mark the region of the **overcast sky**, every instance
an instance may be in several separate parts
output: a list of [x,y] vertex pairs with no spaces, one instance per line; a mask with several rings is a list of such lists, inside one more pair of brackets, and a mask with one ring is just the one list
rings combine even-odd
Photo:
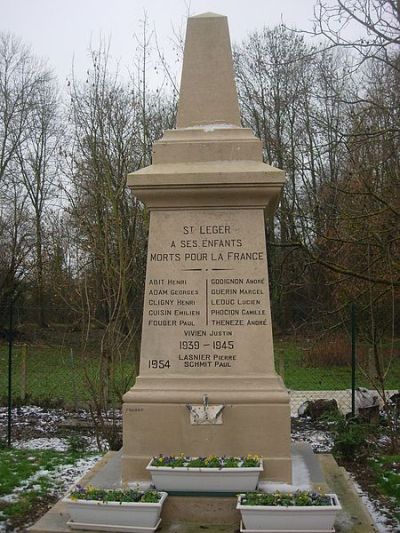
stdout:
[[101,36],[106,39],[111,38],[111,55],[120,60],[121,71],[126,70],[131,63],[137,44],[134,37],[135,33],[140,35],[140,23],[146,11],[149,24],[156,31],[160,47],[167,51],[168,57],[172,59],[172,44],[173,28],[185,28],[184,21],[189,10],[192,15],[210,11],[228,16],[232,42],[239,42],[251,31],[260,28],[265,25],[271,27],[279,23],[282,18],[288,25],[311,29],[314,0],[108,0],[0,0],[0,31],[10,31],[22,38],[24,42],[31,46],[35,54],[48,59],[48,64],[56,72],[62,86],[70,72],[73,59],[77,74],[81,76],[89,64],[88,49],[91,43],[96,48]]

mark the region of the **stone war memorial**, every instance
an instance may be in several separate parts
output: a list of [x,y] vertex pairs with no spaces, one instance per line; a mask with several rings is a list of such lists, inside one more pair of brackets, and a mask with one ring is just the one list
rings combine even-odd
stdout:
[[128,185],[150,211],[150,226],[139,375],[133,388],[124,395],[122,477],[126,481],[147,479],[145,467],[150,456],[183,454],[193,456],[258,454],[264,458],[264,474],[269,480],[291,482],[290,425],[289,397],[281,379],[275,372],[271,322],[264,218],[273,214],[285,179],[284,172],[263,163],[261,143],[250,130],[241,127],[227,20],[224,16],[206,13],[188,19],[176,130],[165,131],[164,137],[153,145],[153,164],[128,176]]
[[[366,533],[374,531],[369,517],[347,477],[330,455],[315,456],[310,445],[301,442],[291,443],[289,394],[274,367],[265,230],[265,219],[273,216],[285,178],[284,172],[263,163],[261,143],[248,128],[241,128],[227,18],[208,12],[188,19],[176,130],[167,131],[153,146],[153,164],[128,176],[128,184],[150,212],[150,223],[139,376],[134,386],[123,397],[123,449],[119,452],[108,452],[79,483],[84,487],[116,492],[129,488],[147,492],[153,481],[159,493],[150,490],[151,501],[82,501],[72,492],[59,502],[29,530],[36,533],[92,530],[145,532],[158,530],[162,519],[162,531],[190,533],[206,529],[216,533],[239,531],[284,531],[332,533],[336,512],[343,513],[341,531]],[[317,498],[321,503],[282,505],[279,492],[276,507],[261,506],[272,514],[256,527],[251,527],[258,514],[243,492],[261,490],[255,497],[272,497],[264,492],[307,490],[298,497]],[[212,468],[186,465],[188,460],[202,461],[209,456],[227,457],[236,464],[231,468],[220,462]],[[237,480],[226,489],[225,481],[239,473],[245,478],[253,470],[257,477],[252,486],[238,489]],[[180,459],[185,463],[168,467],[153,462],[169,456]],[[249,456],[256,464],[245,465],[237,458]],[[205,474],[215,485],[201,485]],[[162,486],[164,474],[170,477],[167,486]],[[186,482],[191,475],[190,488],[178,484]],[[331,490],[338,492],[344,511],[337,497]]]

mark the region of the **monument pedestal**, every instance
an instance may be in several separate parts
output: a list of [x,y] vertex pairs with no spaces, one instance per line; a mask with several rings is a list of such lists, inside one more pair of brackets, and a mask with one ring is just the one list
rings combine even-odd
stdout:
[[273,215],[285,177],[283,171],[262,163],[262,145],[249,129],[241,128],[226,17],[207,14],[189,18],[185,49],[177,127],[153,145],[153,165],[128,175],[128,184],[150,211],[150,222],[140,366],[140,373],[133,388],[124,396],[122,477],[127,482],[147,479],[145,467],[151,456],[184,454],[193,456],[258,454],[264,458],[264,479],[290,483],[291,475],[289,396],[274,367],[265,230],[265,215]]
[[[274,366],[264,222],[264,208],[274,205],[283,177],[282,173],[261,163],[258,169],[250,162],[241,166],[241,172],[228,173],[230,184],[221,195],[215,189],[221,188],[221,176],[228,163],[216,161],[206,174],[170,173],[167,180],[161,180],[166,164],[154,163],[151,173],[143,171],[132,176],[136,194],[150,207],[150,231],[142,339],[140,374],[135,385],[124,397],[124,436],[123,477],[127,481],[147,478],[145,467],[152,455],[173,455],[183,453],[194,456],[258,454],[264,458],[264,476],[271,480],[291,482],[289,397],[280,377],[275,373]],[[191,423],[188,406],[202,405],[206,396],[210,405],[223,405],[222,419],[206,424]]]
[[[290,432],[290,415],[286,392],[277,378],[261,380],[243,376],[241,379],[216,380],[220,382],[210,384],[210,379],[184,379],[168,380],[169,391],[164,382],[157,388],[157,379],[152,383],[139,381],[136,388],[125,396],[124,419],[123,477],[125,481],[148,479],[145,468],[151,456],[163,455],[177,455],[182,452],[192,456],[222,455],[241,456],[251,453],[264,457],[264,471],[261,475],[261,479],[290,482],[291,477]],[[210,405],[223,405],[222,424],[191,424],[187,404],[200,405],[206,393]],[[147,385],[155,388],[143,388]]]

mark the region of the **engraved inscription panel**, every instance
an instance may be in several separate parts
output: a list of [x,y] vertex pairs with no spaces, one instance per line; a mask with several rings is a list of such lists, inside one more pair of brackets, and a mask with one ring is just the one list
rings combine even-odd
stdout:
[[265,245],[263,210],[237,210],[152,211],[147,267],[140,375],[184,374],[197,375],[247,375],[271,372],[273,363],[271,323]]

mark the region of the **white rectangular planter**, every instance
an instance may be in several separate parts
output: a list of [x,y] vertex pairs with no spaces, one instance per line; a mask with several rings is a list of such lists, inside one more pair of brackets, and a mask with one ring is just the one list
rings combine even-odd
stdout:
[[243,531],[276,532],[276,531],[289,532],[328,532],[332,531],[337,512],[342,509],[336,494],[326,494],[332,499],[332,505],[322,506],[257,506],[241,505],[241,499],[243,495],[239,495],[236,509],[240,510],[244,527]]
[[158,490],[201,492],[235,492],[252,491],[256,489],[258,482],[259,475],[263,470],[263,466],[253,467],[223,468],[215,468],[165,467],[151,466],[151,460],[146,468],[151,474],[153,483]]
[[[243,527],[243,522],[241,522],[240,525],[240,533],[271,533],[271,529],[262,530],[258,530],[260,529],[254,530],[248,529]],[[279,533],[310,533],[310,530],[301,530],[295,529],[297,530],[279,530]],[[311,532],[313,533],[335,533],[335,528],[328,530],[317,530]]]
[[126,502],[106,502],[91,500],[79,500],[72,499],[67,496],[63,500],[72,520],[67,524],[73,529],[97,529],[105,531],[155,531],[159,524],[162,505],[167,497],[167,493],[163,492],[158,503]]

